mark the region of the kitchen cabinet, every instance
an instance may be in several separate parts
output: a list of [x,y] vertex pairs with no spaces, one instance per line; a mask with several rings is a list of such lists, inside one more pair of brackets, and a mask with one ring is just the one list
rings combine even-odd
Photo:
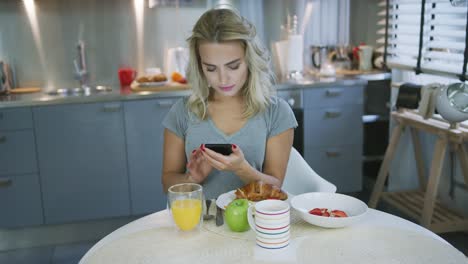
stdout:
[[122,102],[107,102],[106,103],[74,104],[37,107],[33,109],[41,183],[42,188],[45,223],[49,224],[128,215],[130,214],[130,204],[123,116]]
[[162,122],[171,107],[178,98],[164,98],[160,99],[144,100],[127,102],[124,104],[125,114],[125,128],[128,158],[130,190],[132,209],[132,214],[142,214],[149,213],[165,209],[167,205],[166,196],[162,188],[161,181],[163,142],[163,133],[164,129]]
[[0,210],[1,214],[0,221],[0,228],[11,228],[15,227],[39,225],[43,223],[43,216],[41,198],[39,180],[37,174],[26,174],[24,175],[8,175],[0,176]]
[[343,86],[343,87],[304,89],[303,93],[304,123],[304,158],[315,171],[322,177],[336,185],[339,192],[354,192],[362,190],[362,155],[363,129],[362,125],[363,105],[363,86]]
[[41,196],[38,174],[35,143],[31,108],[26,107],[22,108],[4,109],[0,110],[0,213],[0,228],[8,228],[29,225],[38,225],[43,223],[43,218]]

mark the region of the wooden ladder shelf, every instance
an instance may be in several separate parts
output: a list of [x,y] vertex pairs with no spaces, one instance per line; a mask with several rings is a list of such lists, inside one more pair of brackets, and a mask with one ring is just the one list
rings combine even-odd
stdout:
[[[451,209],[446,208],[437,198],[437,191],[441,174],[446,151],[449,144],[452,146],[460,161],[462,171],[464,176],[465,184],[468,185],[468,156],[463,144],[468,140],[468,129],[459,127],[461,128],[450,129],[448,123],[437,119],[424,119],[416,113],[404,110],[391,113],[397,124],[393,129],[389,144],[386,150],[369,203],[369,207],[375,208],[380,198],[409,216],[420,220],[420,224],[434,232],[439,233],[468,230],[468,219],[461,214]],[[413,191],[395,192],[383,192],[384,184],[388,176],[388,171],[401,135],[406,127],[410,129],[414,150],[419,183],[419,189]],[[424,174],[424,165],[418,131],[422,131],[437,135],[428,181],[426,183],[426,178]]]

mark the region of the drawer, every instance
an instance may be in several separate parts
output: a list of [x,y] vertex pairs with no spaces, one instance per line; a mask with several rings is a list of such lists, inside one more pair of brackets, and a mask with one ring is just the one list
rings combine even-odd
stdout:
[[12,177],[4,176],[0,176],[0,210],[1,214],[0,221],[0,228],[7,228],[37,225],[43,224],[43,217],[39,182],[37,174],[30,174]]
[[304,110],[304,145],[317,146],[339,145],[362,144],[363,131],[362,116],[362,105],[347,105],[343,106],[311,109]]
[[343,193],[344,192],[352,192],[361,191],[362,185],[362,145],[347,145],[345,146],[323,147],[306,147],[304,155],[305,159],[309,164],[319,175],[337,186],[337,192]]
[[35,143],[34,134],[32,130],[21,130],[17,131],[0,131],[0,175],[23,174],[28,173],[37,172],[37,167]]
[[26,129],[33,127],[32,113],[30,108],[14,108],[12,109],[0,109],[0,130]]
[[304,98],[303,103],[304,109],[322,107],[343,105],[346,104],[363,104],[363,86],[343,86],[345,87],[325,88],[317,88],[305,89],[303,93]]

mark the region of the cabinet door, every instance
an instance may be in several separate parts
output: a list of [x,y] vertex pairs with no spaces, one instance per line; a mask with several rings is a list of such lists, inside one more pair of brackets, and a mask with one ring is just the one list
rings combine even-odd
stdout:
[[29,129],[23,130],[0,131],[0,175],[22,174],[31,173],[37,173],[37,165],[35,143],[33,130]]
[[172,105],[178,98],[162,99],[126,102],[125,105],[125,124],[127,144],[128,160],[132,209],[132,214],[142,214],[157,211],[166,208],[166,197],[163,191],[161,183],[162,160],[163,144],[163,130],[162,121]]
[[362,144],[363,131],[362,116],[363,112],[362,105],[342,105],[340,106],[308,109],[304,110],[304,144],[307,146],[343,145],[350,144]]
[[329,181],[337,186],[337,192],[343,193],[344,192],[354,192],[361,191],[362,187],[362,145],[344,145],[340,146],[306,147],[304,156],[309,165],[323,178]]
[[26,175],[4,176],[0,176],[0,210],[1,214],[0,219],[0,228],[8,228],[25,226],[38,225],[43,224],[43,217],[39,182],[37,174],[24,174]]
[[123,118],[121,102],[114,103],[101,103],[38,107],[34,109],[34,115],[40,172],[43,195],[45,219],[46,223],[56,223],[128,215],[130,212]]

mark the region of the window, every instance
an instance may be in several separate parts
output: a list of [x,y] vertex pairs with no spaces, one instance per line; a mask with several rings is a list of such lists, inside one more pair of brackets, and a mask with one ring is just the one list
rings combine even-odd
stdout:
[[[418,69],[418,58],[420,58],[419,70],[424,73],[458,76],[462,75],[465,54],[467,23],[467,0],[425,0],[423,15],[423,26],[421,27],[422,8],[423,0],[390,0],[388,10],[387,64],[390,68]],[[379,13],[378,51],[384,53],[385,43],[386,7],[386,1],[381,1],[378,6],[382,9]],[[422,36],[419,35],[422,27]],[[466,71],[464,76],[468,78]]]

